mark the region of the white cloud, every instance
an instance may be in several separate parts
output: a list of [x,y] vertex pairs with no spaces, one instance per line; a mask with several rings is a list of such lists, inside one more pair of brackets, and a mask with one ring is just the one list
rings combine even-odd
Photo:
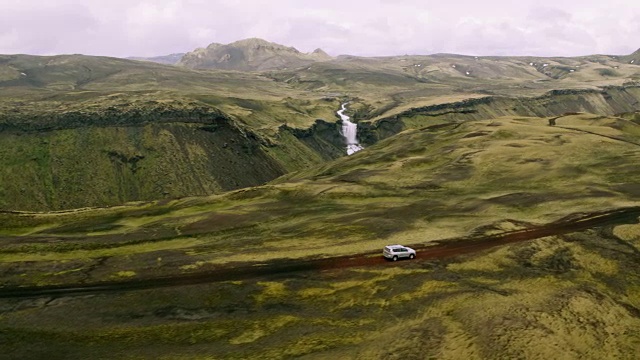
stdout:
[[0,53],[81,53],[118,56],[138,55],[147,56],[187,51],[215,42],[226,43],[249,37],[259,37],[308,51],[321,47],[332,54],[383,55],[411,53],[419,54],[450,52],[480,55],[556,55],[567,56],[594,53],[628,53],[638,48],[637,35],[640,31],[640,3],[622,0],[594,1],[563,0],[547,1],[523,0],[516,2],[505,0],[482,1],[462,0],[448,2],[419,0],[376,0],[362,1],[326,0],[319,2],[292,0],[245,0],[241,2],[233,0],[150,0],[142,1],[130,0],[53,0],[49,1],[31,0],[12,1],[0,0]]

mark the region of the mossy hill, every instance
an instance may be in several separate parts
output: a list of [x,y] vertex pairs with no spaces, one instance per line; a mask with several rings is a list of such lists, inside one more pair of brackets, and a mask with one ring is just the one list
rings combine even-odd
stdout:
[[[38,57],[15,55],[0,57],[0,354],[15,359],[69,358],[372,359],[417,358],[460,359],[502,358],[635,359],[640,338],[640,227],[637,216],[640,203],[640,95],[638,67],[621,57],[600,55],[575,58],[473,57],[443,55],[378,58],[342,57],[293,69],[256,72],[205,70],[110,58],[79,56]],[[366,149],[346,157],[335,111],[348,100],[348,112],[359,124],[359,136]],[[396,242],[421,249],[413,261],[384,262],[379,254],[382,247]],[[517,241],[487,248],[487,239],[509,237]],[[466,243],[463,253],[435,251]],[[324,266],[307,266],[321,260]]]
[[[184,269],[198,269],[217,264],[251,259],[258,261],[289,257],[341,255],[354,251],[374,251],[387,242],[421,243],[426,241],[484,233],[555,221],[582,211],[596,212],[640,203],[639,169],[635,165],[640,159],[640,125],[637,121],[591,114],[576,114],[553,118],[509,117],[436,125],[406,130],[353,155],[285,175],[267,184],[208,197],[192,197],[169,201],[136,203],[111,208],[71,210],[46,214],[19,212],[2,214],[4,248],[0,260],[27,259],[47,261],[55,258],[70,259],[83,254],[68,251],[102,249],[113,256],[112,262],[122,255],[132,271],[142,275],[146,271],[158,272],[158,268],[148,267],[154,259],[145,252],[180,248],[190,256],[178,256]],[[133,176],[135,158],[112,154],[123,172]],[[20,283],[37,280],[25,275],[10,280]],[[57,240],[49,244],[40,244],[48,238]],[[178,265],[172,261],[166,271]],[[32,254],[32,248],[43,249]]]
[[[583,214],[639,206],[640,123],[630,114],[621,117],[582,113],[550,117],[506,117],[445,123],[405,130],[350,156],[288,174],[269,184],[212,196],[129,204],[108,208],[42,213],[0,213],[0,275],[1,290],[61,285],[77,290],[77,285],[134,284],[150,279],[168,280],[177,277],[172,286],[85,294],[59,293],[18,298],[0,297],[1,352],[11,358],[41,358],[56,354],[70,358],[192,358],[250,359],[302,357],[371,359],[396,358],[634,358],[637,351],[640,301],[640,225],[637,218],[535,239],[443,258],[429,257],[434,240],[446,245],[470,237],[481,247],[484,236],[528,229],[560,221],[579,221]],[[381,247],[395,242],[424,248],[416,260],[371,265],[313,269],[291,267],[297,260],[342,257],[342,264],[379,257]],[[291,271],[220,281],[206,272],[225,268],[237,276],[269,264],[281,265]],[[196,284],[179,280],[198,274],[208,281]]]
[[[371,58],[344,56],[330,60],[318,50],[311,58],[285,46],[251,39],[230,45],[254,49],[251,56],[257,67],[273,63],[261,54],[277,52],[312,61],[301,68],[255,72],[204,70],[122,59],[76,55],[51,56],[1,55],[0,63],[0,210],[55,210],[89,206],[113,205],[130,201],[165,199],[213,194],[262,184],[289,172],[305,169],[345,156],[336,112],[342,102],[349,101],[349,113],[359,124],[359,138],[367,147],[407,129],[505,116],[559,116],[569,113],[583,112],[606,115],[639,111],[638,67],[615,56],[597,55],[577,58],[477,57],[442,54],[438,55]],[[214,45],[211,50],[226,49],[225,45]]]

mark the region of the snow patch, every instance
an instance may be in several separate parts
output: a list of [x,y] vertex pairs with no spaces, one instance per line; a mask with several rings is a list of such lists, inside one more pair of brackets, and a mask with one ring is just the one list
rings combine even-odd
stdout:
[[530,66],[534,66],[534,63],[532,62],[529,63]]
[[470,72],[468,71],[466,71],[466,75],[470,75]]
[[631,60],[630,62],[632,65],[635,61],[636,60]]
[[23,76],[27,76],[27,74],[23,72],[21,72],[20,75]]
[[544,62],[543,67],[546,67],[550,65],[546,63],[545,63]]

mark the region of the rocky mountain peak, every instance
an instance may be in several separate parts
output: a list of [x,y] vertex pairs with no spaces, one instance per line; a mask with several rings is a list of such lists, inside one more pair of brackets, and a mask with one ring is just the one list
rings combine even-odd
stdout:
[[241,48],[258,49],[273,49],[289,51],[300,52],[298,50],[292,47],[288,47],[280,44],[267,41],[263,39],[257,38],[250,38],[248,39],[240,40],[228,45]]
[[316,49],[313,53],[305,54],[294,48],[257,38],[250,38],[227,44],[212,43],[206,48],[200,48],[186,54],[180,61],[179,65],[191,68],[206,69],[221,69],[247,71],[253,71],[274,70],[306,66],[314,62],[332,60],[330,56],[320,49]]
[[316,49],[309,55],[319,60],[323,61],[332,59],[332,57],[320,48],[318,48]]

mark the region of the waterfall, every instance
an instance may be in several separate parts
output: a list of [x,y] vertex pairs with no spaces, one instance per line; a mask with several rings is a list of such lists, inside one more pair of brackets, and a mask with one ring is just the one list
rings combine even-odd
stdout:
[[344,114],[346,107],[347,103],[343,103],[341,109],[337,113],[342,120],[342,135],[346,141],[346,147],[347,155],[351,155],[356,152],[362,150],[363,148],[359,143],[357,139],[357,124],[350,121],[350,117]]

